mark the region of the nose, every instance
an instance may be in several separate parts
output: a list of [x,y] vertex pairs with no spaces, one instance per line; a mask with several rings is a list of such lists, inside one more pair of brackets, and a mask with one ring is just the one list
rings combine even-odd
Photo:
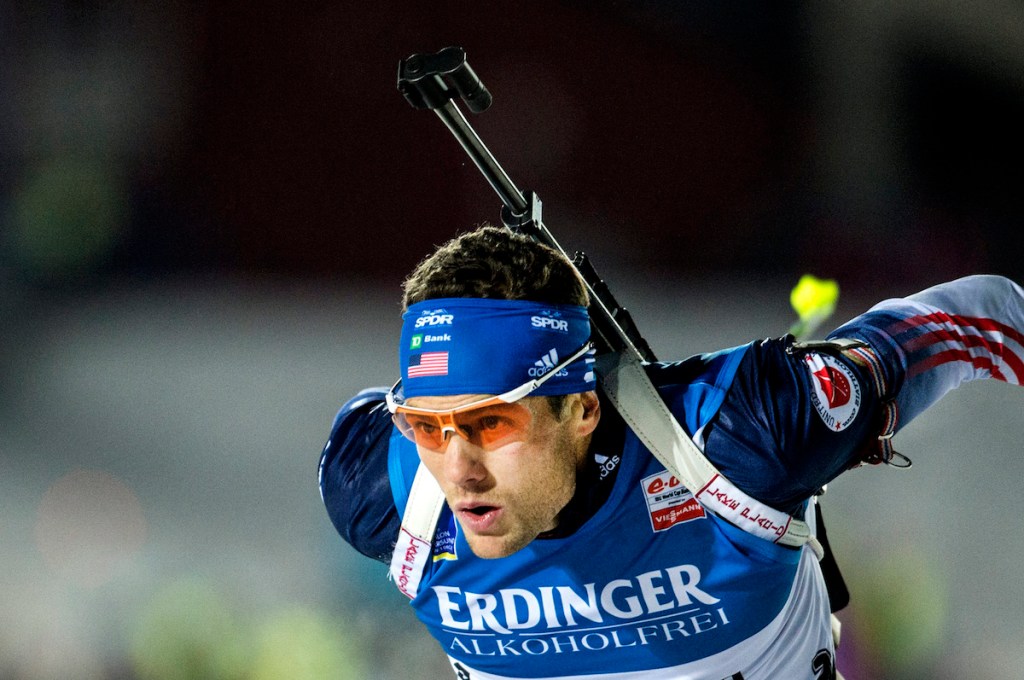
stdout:
[[461,487],[473,487],[478,485],[487,477],[487,470],[482,461],[484,450],[461,436],[456,435],[449,437],[447,446],[443,454],[444,473],[452,483]]

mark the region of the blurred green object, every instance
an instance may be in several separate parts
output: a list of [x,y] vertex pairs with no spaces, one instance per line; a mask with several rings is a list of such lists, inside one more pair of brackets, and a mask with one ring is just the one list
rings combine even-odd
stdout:
[[238,625],[219,593],[207,582],[197,579],[184,579],[169,584],[160,590],[145,609],[133,634],[132,654],[136,675],[143,680],[239,680],[246,677],[247,653]]
[[859,570],[862,577],[857,578],[855,603],[865,624],[858,633],[870,655],[876,659],[878,668],[887,668],[893,678],[919,678],[921,669],[930,668],[935,659],[941,659],[948,621],[948,587],[940,569],[923,554],[904,550],[877,556]]
[[839,294],[839,287],[836,281],[830,279],[826,280],[820,279],[810,274],[804,274],[791,292],[790,299],[792,307],[798,316],[798,321],[789,329],[789,333],[793,335],[798,339],[806,339],[826,320],[831,316],[835,309]]
[[250,672],[246,677],[251,680],[278,680],[284,678],[291,680],[361,680],[366,677],[363,660],[358,652],[358,647],[335,618],[309,609],[295,607],[278,612],[260,625]]
[[76,279],[89,274],[109,256],[124,230],[128,212],[127,199],[109,164],[97,159],[85,159],[66,156],[29,166],[25,177],[13,194],[9,217],[9,248],[17,265],[31,278],[50,281]]
[[293,605],[262,615],[252,624],[240,624],[213,585],[199,579],[189,578],[172,583],[161,589],[145,609],[133,636],[132,651],[135,673],[143,680],[360,680],[367,677],[357,643],[336,618],[310,608]]

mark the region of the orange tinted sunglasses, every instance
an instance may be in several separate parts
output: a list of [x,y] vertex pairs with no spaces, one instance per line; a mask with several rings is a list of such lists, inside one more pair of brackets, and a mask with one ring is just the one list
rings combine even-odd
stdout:
[[446,448],[448,439],[453,433],[482,448],[492,449],[523,436],[528,429],[532,416],[530,410],[517,402],[531,393],[574,361],[592,349],[591,343],[587,342],[576,352],[544,374],[500,395],[488,397],[453,409],[439,410],[413,407],[405,405],[397,394],[401,381],[397,382],[386,395],[387,407],[397,428],[407,438],[423,448],[434,451],[442,451]]

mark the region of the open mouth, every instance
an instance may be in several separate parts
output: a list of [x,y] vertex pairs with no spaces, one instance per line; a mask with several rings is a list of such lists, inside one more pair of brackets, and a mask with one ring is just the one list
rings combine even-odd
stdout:
[[495,506],[482,505],[468,508],[464,511],[480,517],[485,515],[489,512],[495,509]]
[[458,512],[458,516],[461,522],[466,528],[478,533],[486,531],[495,525],[499,516],[501,515],[501,507],[492,505],[480,504],[482,505],[467,506],[460,508]]

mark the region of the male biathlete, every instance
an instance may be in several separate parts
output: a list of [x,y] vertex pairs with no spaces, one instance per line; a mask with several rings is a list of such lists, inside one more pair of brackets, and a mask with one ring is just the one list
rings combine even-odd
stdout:
[[[887,300],[831,332],[828,343],[798,344],[790,337],[759,341],[677,362],[655,362],[645,369],[660,398],[716,474],[703,488],[690,488],[643,444],[599,385],[601,369],[590,343],[587,292],[574,267],[559,253],[511,231],[485,226],[446,243],[420,264],[405,282],[403,326],[399,347],[400,379],[393,387],[364,390],[341,407],[320,461],[320,488],[328,513],[341,536],[363,554],[390,565],[392,578],[451,660],[457,678],[479,680],[518,678],[740,680],[799,680],[836,677],[829,601],[815,531],[814,497],[824,485],[852,466],[895,461],[890,437],[947,392],[968,380],[994,378],[1019,385],[1024,381],[1024,290],[1004,277],[978,275],[939,285],[906,298]],[[784,541],[792,525],[809,529],[802,542]]]

